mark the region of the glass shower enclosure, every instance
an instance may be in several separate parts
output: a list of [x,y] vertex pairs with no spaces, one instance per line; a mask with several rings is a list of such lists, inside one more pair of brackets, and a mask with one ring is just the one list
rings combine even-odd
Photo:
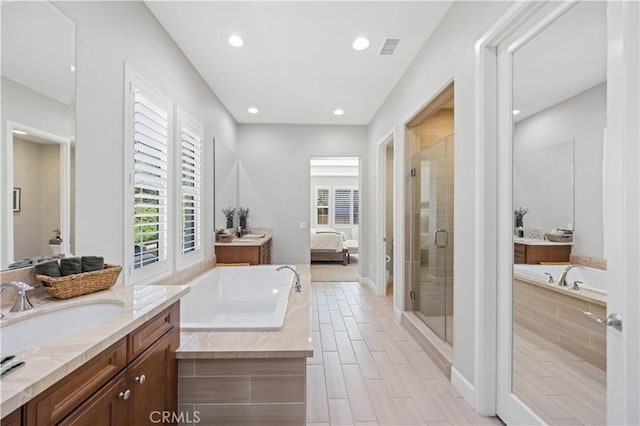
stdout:
[[435,333],[449,345],[453,345],[453,201],[454,188],[453,183],[454,171],[453,162],[454,136],[450,135],[415,154],[411,158],[411,248],[412,270],[410,298],[412,311]]

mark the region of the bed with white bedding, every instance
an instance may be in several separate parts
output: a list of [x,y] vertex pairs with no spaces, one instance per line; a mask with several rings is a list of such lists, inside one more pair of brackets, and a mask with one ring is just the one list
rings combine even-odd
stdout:
[[311,228],[310,236],[311,262],[318,261],[337,261],[342,262],[345,266],[347,263],[347,251],[344,246],[345,234],[332,228]]

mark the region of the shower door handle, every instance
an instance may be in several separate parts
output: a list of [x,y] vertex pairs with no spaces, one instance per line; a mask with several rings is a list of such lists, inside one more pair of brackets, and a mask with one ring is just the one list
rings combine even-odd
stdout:
[[[436,247],[441,248],[446,248],[448,244],[448,233],[446,230],[442,229],[436,229],[434,235],[434,243]],[[439,234],[444,234],[444,242],[442,245],[440,242]]]

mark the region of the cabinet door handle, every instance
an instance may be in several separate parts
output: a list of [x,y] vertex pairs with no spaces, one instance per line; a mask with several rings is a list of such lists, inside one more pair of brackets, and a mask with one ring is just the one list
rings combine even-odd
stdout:
[[140,384],[143,384],[145,382],[146,378],[146,377],[143,373],[143,375],[135,377],[134,381]]
[[118,396],[120,399],[125,400],[125,401],[129,399],[131,392],[130,390],[125,390],[127,391],[121,392],[118,395]]
[[[448,245],[448,232],[444,229],[437,229],[435,230],[434,239],[434,243],[437,248],[446,248]],[[442,233],[443,233],[445,237],[445,239],[444,244],[440,244],[438,236]]]

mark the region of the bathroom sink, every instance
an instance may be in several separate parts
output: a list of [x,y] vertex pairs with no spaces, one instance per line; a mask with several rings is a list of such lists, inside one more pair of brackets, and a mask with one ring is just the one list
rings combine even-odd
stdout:
[[115,302],[105,302],[101,303],[86,304],[67,307],[59,310],[35,313],[17,322],[0,327],[0,348],[3,355],[9,355],[31,346],[42,345],[66,337],[74,335],[104,322],[122,310],[122,304]]
[[265,234],[247,234],[243,235],[242,239],[254,240],[258,240],[262,238],[264,238]]

